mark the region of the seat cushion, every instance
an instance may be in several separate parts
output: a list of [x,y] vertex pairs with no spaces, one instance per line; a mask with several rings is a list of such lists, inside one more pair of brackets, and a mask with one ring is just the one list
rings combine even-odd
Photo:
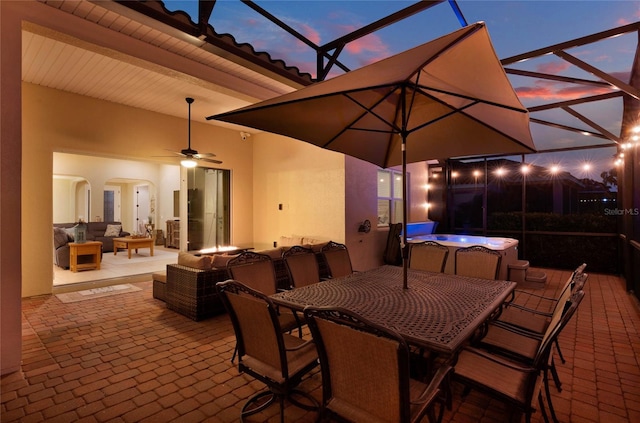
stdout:
[[178,257],[178,262],[177,264],[201,270],[208,270],[212,268],[211,261],[211,256],[196,256],[192,254],[184,252],[179,252]]

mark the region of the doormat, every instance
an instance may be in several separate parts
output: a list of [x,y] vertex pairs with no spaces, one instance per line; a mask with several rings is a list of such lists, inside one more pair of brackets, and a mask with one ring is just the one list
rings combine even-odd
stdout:
[[119,285],[115,285],[79,291],[56,294],[57,298],[64,303],[69,303],[82,301],[120,294],[124,293],[140,291],[142,289],[130,284],[121,284]]

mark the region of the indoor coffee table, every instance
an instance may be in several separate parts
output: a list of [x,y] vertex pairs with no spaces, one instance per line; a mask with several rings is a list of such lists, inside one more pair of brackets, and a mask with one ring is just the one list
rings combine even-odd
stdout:
[[[72,242],[68,244],[70,249],[70,270],[75,273],[79,270],[89,270],[93,269],[100,270],[101,257],[102,251],[102,242],[96,241],[87,241],[83,243],[78,243]],[[91,257],[91,261],[83,263],[78,263],[79,256],[86,256]]]
[[118,255],[117,254],[119,248],[127,249],[128,253],[128,258],[131,259],[132,250],[136,250],[135,251],[137,255],[139,248],[150,248],[150,256],[153,256],[154,252],[154,246],[155,240],[152,238],[147,238],[123,237],[121,238],[114,238],[113,242],[114,248],[114,255]]

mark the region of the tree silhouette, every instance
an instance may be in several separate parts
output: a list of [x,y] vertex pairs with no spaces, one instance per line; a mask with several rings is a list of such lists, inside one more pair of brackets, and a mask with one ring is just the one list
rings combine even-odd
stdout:
[[617,170],[616,168],[612,168],[612,169],[602,172],[600,176],[601,176],[603,184],[608,187],[612,187],[616,186],[617,188]]

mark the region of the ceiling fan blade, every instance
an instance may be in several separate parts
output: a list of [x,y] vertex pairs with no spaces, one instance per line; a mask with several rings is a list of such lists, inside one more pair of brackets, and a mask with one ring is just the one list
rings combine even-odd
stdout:
[[213,157],[217,156],[213,153],[196,153],[192,155],[195,157],[193,158],[200,158]]
[[182,152],[172,151],[174,150],[164,149],[167,151],[171,153],[182,157],[186,157],[187,155]]
[[207,162],[218,164],[222,164],[223,162],[219,160],[213,159],[203,158],[198,159]]

